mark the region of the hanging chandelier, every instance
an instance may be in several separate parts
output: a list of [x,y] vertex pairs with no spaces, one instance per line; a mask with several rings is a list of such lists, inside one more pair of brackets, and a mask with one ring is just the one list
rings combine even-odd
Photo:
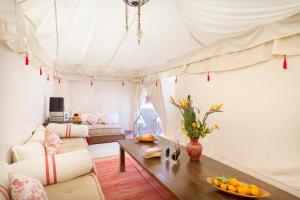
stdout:
[[139,8],[138,9],[138,13],[137,28],[137,33],[138,43],[139,45],[142,38],[143,33],[141,29],[141,6],[142,6],[148,2],[150,0],[123,0],[125,4],[125,11],[126,27],[126,31],[128,31],[128,6],[135,7]]
[[126,4],[133,7],[137,7],[139,4],[141,6],[148,2],[150,0],[139,0],[141,1],[135,0],[123,0]]

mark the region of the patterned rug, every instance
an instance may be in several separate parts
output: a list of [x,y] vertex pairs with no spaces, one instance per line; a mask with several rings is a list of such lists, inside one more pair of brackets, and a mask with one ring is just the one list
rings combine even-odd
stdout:
[[170,200],[174,199],[170,193],[158,183],[137,163],[129,156],[126,156],[126,171],[122,173],[119,172],[119,156],[111,156],[113,157],[101,158],[95,159],[96,170],[95,171],[99,181],[104,194],[106,200]]

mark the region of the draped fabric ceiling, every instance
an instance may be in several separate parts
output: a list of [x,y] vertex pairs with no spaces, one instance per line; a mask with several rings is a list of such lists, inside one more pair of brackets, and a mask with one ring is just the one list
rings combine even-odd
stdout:
[[[57,76],[65,78],[78,80],[85,79],[106,79],[127,80],[137,77],[143,77],[164,70],[200,61],[230,52],[235,52],[275,39],[299,33],[300,29],[294,25],[300,23],[300,17],[296,15],[300,10],[300,0],[255,0],[251,1],[235,0],[213,0],[209,1],[199,0],[151,0],[141,8],[141,18],[143,37],[140,45],[138,45],[136,34],[137,28],[137,8],[129,8],[129,32],[125,31],[125,6],[123,0],[113,0],[109,1],[99,0],[82,1],[78,0],[66,0],[62,1],[54,0],[1,0],[0,9],[0,39],[4,40],[12,49],[22,54],[28,51],[32,66],[38,67],[42,65],[44,69]],[[285,30],[281,30],[282,21],[293,16]],[[237,46],[229,40],[241,41]],[[198,52],[206,52],[210,50],[210,54],[202,55]],[[230,41],[232,46],[226,50]]]

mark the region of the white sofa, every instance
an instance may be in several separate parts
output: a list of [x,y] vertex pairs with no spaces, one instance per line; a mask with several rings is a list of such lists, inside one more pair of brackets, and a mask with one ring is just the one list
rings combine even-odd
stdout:
[[[44,184],[45,189],[49,200],[66,200],[64,199],[81,200],[85,199],[92,200],[103,200],[104,196],[102,192],[96,176],[94,174],[92,169],[88,171],[84,171],[87,173],[82,173],[76,177],[66,181],[59,182],[55,184]],[[43,148],[43,144],[45,129],[41,125],[30,139],[23,145],[18,146],[13,148],[13,158],[14,162],[10,166],[16,171],[21,168],[19,166],[22,162],[24,163],[30,161],[30,159],[45,159],[45,149]],[[83,150],[88,150],[88,145],[85,137],[77,137],[75,138],[62,138],[62,154],[66,155],[71,152],[77,152]],[[35,173],[24,168],[23,171],[29,171],[29,173]],[[93,162],[91,168],[93,168]],[[1,194],[0,199],[1,200]]]

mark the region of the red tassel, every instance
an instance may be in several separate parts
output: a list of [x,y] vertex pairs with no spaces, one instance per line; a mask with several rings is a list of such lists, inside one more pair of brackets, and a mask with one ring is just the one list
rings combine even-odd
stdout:
[[47,76],[47,81],[49,81],[50,80],[49,73]]
[[283,69],[287,69],[287,66],[286,55],[284,55],[283,68]]
[[210,76],[210,72],[208,70],[207,79],[208,83],[211,79]]
[[125,82],[123,80],[122,85],[123,86],[125,86]]
[[42,66],[40,66],[40,75],[41,77],[43,73],[42,70]]
[[59,85],[61,83],[61,79],[59,77],[58,82]]
[[175,79],[175,84],[177,84],[178,80],[177,75]]
[[26,51],[25,65],[29,65],[29,61],[28,54]]
[[93,80],[91,80],[90,85],[93,86]]

